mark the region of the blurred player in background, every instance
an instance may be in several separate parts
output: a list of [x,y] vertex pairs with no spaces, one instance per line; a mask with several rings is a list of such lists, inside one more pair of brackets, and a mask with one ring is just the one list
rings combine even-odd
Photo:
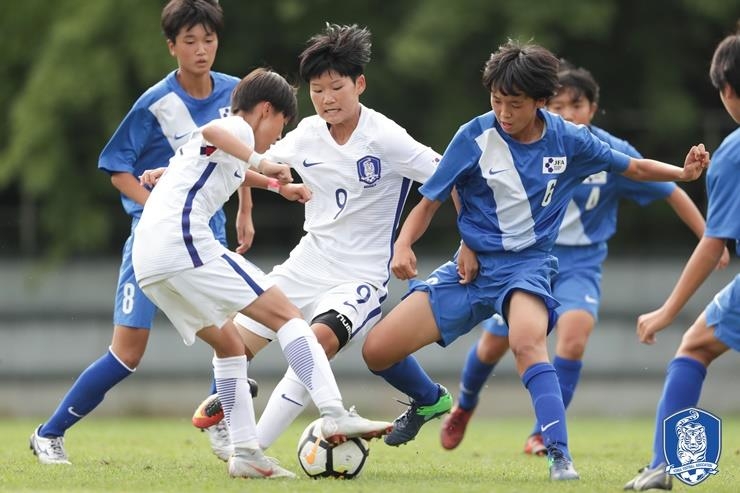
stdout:
[[[697,405],[708,367],[715,359],[730,349],[740,352],[740,274],[715,296],[684,335],[674,358],[668,365],[663,391],[657,407],[652,461],[639,474],[625,485],[625,490],[672,489],[672,477],[667,473],[664,452],[663,421],[675,413]],[[740,129],[736,129],[723,141],[714,154],[706,179],[708,201],[707,226],[704,234],[687,263],[672,292],[661,307],[638,318],[637,333],[640,341],[647,344],[655,343],[657,333],[671,324],[689,299],[709,276],[723,253],[728,239],[734,244],[736,253],[740,254],[740,199]],[[728,113],[736,123],[740,124],[740,32],[725,38],[715,50],[709,73],[711,81]]]
[[[357,341],[381,318],[381,304],[386,297],[394,235],[413,181],[424,183],[435,169],[440,154],[414,140],[403,128],[383,115],[361,104],[360,97],[366,89],[365,66],[371,59],[371,32],[355,25],[328,24],[324,31],[312,37],[299,57],[300,78],[307,84],[316,115],[308,117],[267,151],[266,156],[276,161],[289,163],[312,192],[312,200],[305,205],[305,234],[285,262],[274,267],[268,276],[302,312],[330,359]],[[304,409],[309,400],[309,391],[290,367],[274,390],[256,427],[260,446],[266,450]],[[274,338],[274,333],[240,313],[235,319],[249,353],[254,356]],[[195,412],[195,426],[211,426],[220,419],[220,403],[208,398]],[[212,450],[221,458],[228,456],[232,445],[227,441]]]
[[667,181],[697,179],[709,161],[702,145],[691,147],[683,169],[648,159],[635,159],[611,148],[582,126],[576,126],[542,109],[558,88],[559,59],[541,46],[510,41],[493,53],[483,69],[483,84],[489,92],[492,110],[461,126],[445,152],[434,175],[419,189],[423,197],[406,219],[396,240],[392,268],[398,279],[411,279],[417,275],[413,244],[422,236],[440,205],[456,186],[461,206],[457,224],[466,247],[474,252],[481,267],[472,280],[466,263],[460,263],[458,257],[436,269],[425,281],[411,281],[411,292],[368,333],[362,353],[369,368],[412,399],[408,410],[394,421],[394,430],[385,437],[386,444],[397,446],[414,439],[425,423],[451,410],[452,402],[449,392],[431,379],[411,354],[434,341],[445,347],[495,313],[501,313],[510,329],[509,338],[522,382],[529,391],[548,451],[550,480],[578,480],[569,452],[565,411],[555,370],[548,360],[546,337],[554,325],[558,303],[551,293],[550,280],[557,271],[557,259],[550,254],[566,209],[578,185],[589,176],[602,171],[615,171],[633,178]]
[[[172,0],[162,9],[161,24],[170,54],[177,60],[178,68],[148,90],[136,101],[101,153],[98,167],[111,175],[111,182],[120,192],[124,209],[132,218],[131,232],[133,233],[150,192],[139,183],[139,176],[146,170],[166,166],[176,149],[186,142],[196,128],[216,118],[228,116],[231,93],[240,79],[220,73],[211,71],[218,48],[219,34],[223,27],[223,11],[216,0]],[[31,443],[34,452],[42,464],[69,464],[63,441],[65,432],[99,405],[107,391],[134,372],[144,354],[156,309],[154,305],[141,291],[135,280],[131,259],[132,233],[124,245],[115,300],[113,339],[108,351],[81,374],[65,396],[52,416],[33,433]],[[240,194],[240,212],[237,223],[240,248],[245,251],[252,242],[251,198],[247,187]],[[226,245],[225,213],[220,208],[209,222],[218,240]]]
[[[558,260],[558,273],[552,281],[553,295],[561,304],[558,310],[556,355],[553,361],[565,407],[569,406],[580,378],[583,357],[588,339],[596,324],[601,297],[602,265],[607,255],[607,242],[616,232],[618,207],[621,199],[629,199],[644,207],[656,200],[664,199],[673,209],[678,217],[700,238],[704,231],[704,218],[687,194],[673,183],[645,182],[634,181],[620,174],[602,171],[587,178],[576,189],[563,219],[552,253]],[[441,442],[444,449],[454,449],[462,441],[467,425],[478,402],[481,390],[494,368],[509,348],[508,330],[499,315],[483,322],[480,340],[470,348],[461,376],[459,401],[442,425]],[[587,126],[591,133],[615,149],[635,158],[643,157],[628,143],[591,124],[598,107],[600,88],[589,71],[563,64],[558,76],[560,89],[547,103],[547,109],[573,123]],[[524,447],[525,453],[544,456],[547,452],[540,429],[543,423],[536,421]],[[719,265],[724,268],[729,261],[729,252],[725,252]]]

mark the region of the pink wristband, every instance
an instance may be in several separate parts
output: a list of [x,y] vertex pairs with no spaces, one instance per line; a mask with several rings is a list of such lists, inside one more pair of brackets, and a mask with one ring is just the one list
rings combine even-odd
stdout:
[[266,189],[275,193],[280,193],[280,188],[281,186],[278,180],[274,178],[270,178],[267,185]]

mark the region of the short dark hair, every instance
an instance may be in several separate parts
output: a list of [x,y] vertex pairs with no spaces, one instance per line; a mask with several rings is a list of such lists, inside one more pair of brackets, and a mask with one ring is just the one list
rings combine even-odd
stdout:
[[177,36],[181,29],[185,28],[189,29],[200,24],[210,33],[220,34],[223,28],[224,22],[223,12],[218,0],[170,0],[165,6],[162,11],[161,20],[161,26],[164,34],[167,39],[174,43]]
[[238,111],[248,112],[261,102],[269,102],[275,109],[286,117],[288,125],[292,123],[298,116],[298,108],[295,87],[291,86],[283,76],[267,68],[257,68],[244,77],[236,86],[231,96],[231,110],[232,114]]
[[301,79],[306,82],[329,71],[333,71],[342,76],[348,76],[354,81],[364,73],[364,68],[371,58],[371,32],[366,28],[361,28],[356,25],[341,25],[327,23],[324,31],[310,38],[307,42],[307,46],[299,56],[299,74]]
[[511,39],[490,56],[484,67],[482,81],[484,86],[491,92],[500,91],[505,95],[518,95],[522,93],[534,99],[548,99],[554,95],[558,87],[558,76],[559,60],[548,50],[538,45],[529,43],[523,45]]
[[574,100],[578,99],[583,96],[591,103],[599,103],[600,89],[598,84],[591,73],[587,69],[575,66],[564,60],[560,60],[560,70],[558,73],[558,79],[560,86],[557,92],[559,94],[566,90],[572,93]]
[[740,95],[740,34],[736,34],[728,36],[720,42],[715,51],[713,56],[709,73],[713,86],[718,90],[722,90],[728,84],[739,97]]

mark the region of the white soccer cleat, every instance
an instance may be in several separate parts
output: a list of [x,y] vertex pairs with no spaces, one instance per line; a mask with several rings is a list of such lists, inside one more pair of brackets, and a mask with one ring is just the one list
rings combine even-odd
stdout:
[[321,430],[322,436],[330,443],[336,444],[341,443],[350,438],[359,437],[368,440],[381,437],[390,432],[393,428],[393,423],[382,421],[373,421],[362,417],[358,414],[353,406],[340,417],[323,416]]
[[248,455],[234,454],[228,461],[228,472],[231,477],[240,478],[249,478],[272,479],[284,478],[295,479],[296,475],[290,471],[280,466],[273,460],[265,456],[259,449]]
[[216,424],[207,428],[203,429],[208,435],[212,451],[220,459],[227,462],[234,452],[234,448],[231,442],[230,434],[225,419]]
[[42,425],[39,425],[30,437],[29,446],[38,459],[41,464],[59,464],[72,465],[68,459],[64,447],[64,437],[58,437],[47,438],[37,435]]

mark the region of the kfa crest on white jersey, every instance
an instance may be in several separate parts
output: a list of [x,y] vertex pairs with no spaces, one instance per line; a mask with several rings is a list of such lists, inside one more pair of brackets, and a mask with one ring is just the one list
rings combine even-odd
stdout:
[[282,268],[300,269],[322,279],[360,279],[382,289],[389,280],[389,267],[395,232],[413,181],[424,183],[433,172],[440,157],[436,152],[414,140],[402,127],[378,112],[363,106],[357,128],[345,144],[339,145],[330,134],[326,122],[317,116],[307,117],[292,131],[270,148],[267,154],[271,159],[290,164],[313,193],[312,198],[306,205],[304,229],[306,233]]

